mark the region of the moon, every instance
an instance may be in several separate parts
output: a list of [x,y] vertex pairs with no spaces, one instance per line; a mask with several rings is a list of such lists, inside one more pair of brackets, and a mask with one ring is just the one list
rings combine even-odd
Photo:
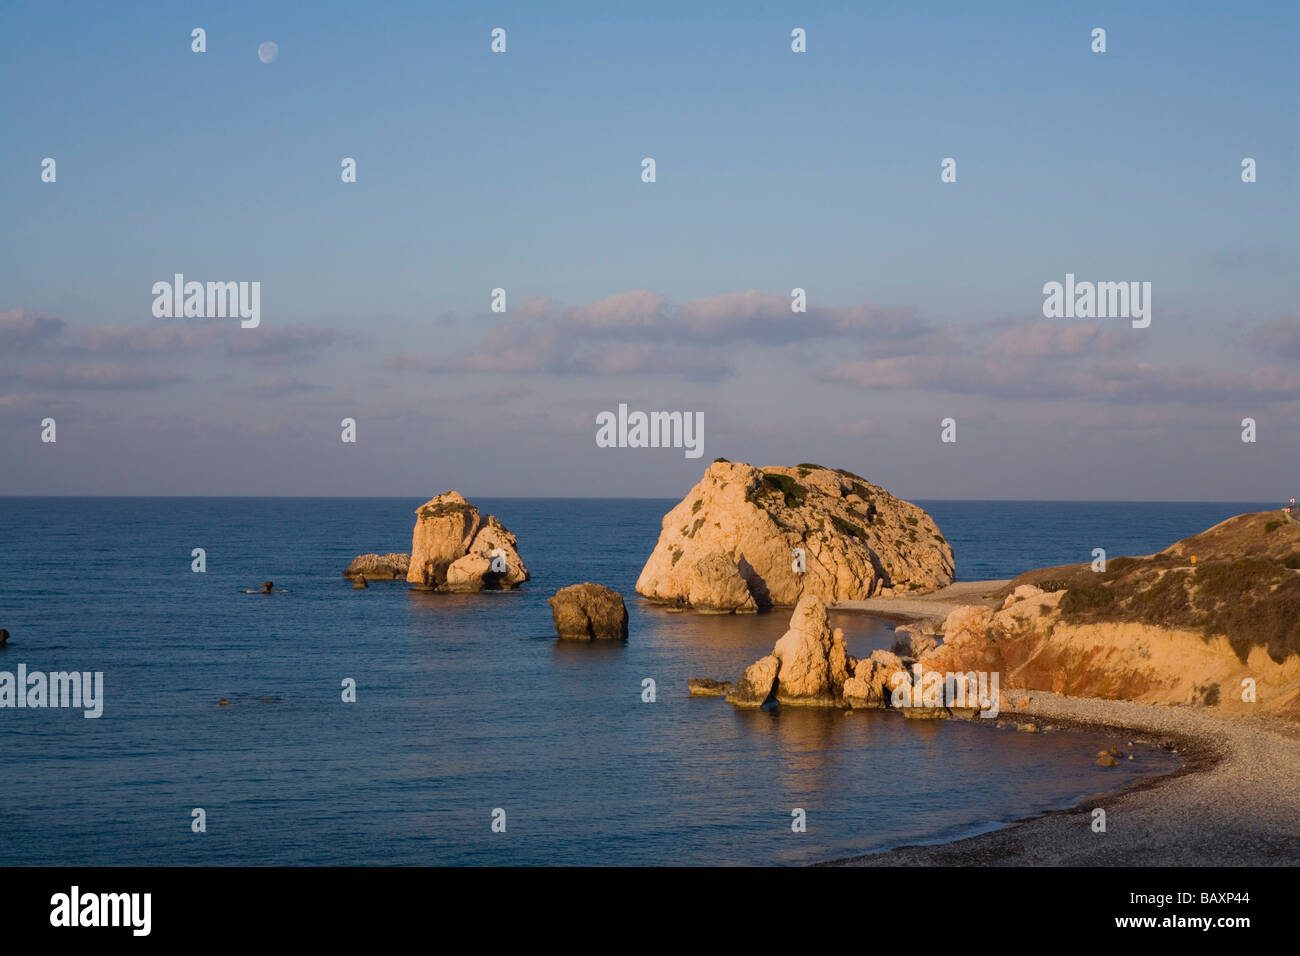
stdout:
[[278,46],[275,42],[267,41],[260,44],[257,51],[258,58],[263,63],[269,64],[277,58],[278,54]]

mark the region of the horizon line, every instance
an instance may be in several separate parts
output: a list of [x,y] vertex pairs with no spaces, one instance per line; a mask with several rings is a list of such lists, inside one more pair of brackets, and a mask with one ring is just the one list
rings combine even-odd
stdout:
[[[251,495],[91,494],[0,494],[0,499],[29,500],[38,499],[160,499],[193,500],[206,499],[241,500],[413,500],[424,497],[420,495]],[[915,498],[899,498],[906,501],[969,502],[1099,504],[1268,504],[1264,500],[1216,498],[1190,499],[1113,499],[1005,498],[952,498],[919,496]],[[685,499],[676,497],[637,496],[527,496],[492,494],[472,496],[483,499],[534,501],[678,501]],[[1285,501],[1277,506],[1285,507]]]

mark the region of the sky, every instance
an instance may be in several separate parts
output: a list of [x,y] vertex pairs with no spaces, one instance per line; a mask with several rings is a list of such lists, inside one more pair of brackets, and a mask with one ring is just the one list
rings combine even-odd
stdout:
[[[681,497],[716,456],[763,465],[815,462],[851,470],[905,498],[1282,501],[1300,487],[1300,213],[1297,3],[480,3],[7,3],[0,24],[0,495],[395,495]],[[1044,285],[1070,274],[1080,281],[1151,283],[1151,321],[1044,317]],[[260,282],[260,324],[219,317],[155,318],[153,285],[181,272],[188,281]],[[619,408],[703,414],[702,458],[676,448],[598,447],[596,415]],[[807,312],[791,311],[794,288],[806,290]],[[356,182],[341,180],[343,158],[356,160]],[[506,30],[506,52],[491,51],[493,29]],[[1094,28],[1106,30],[1106,52],[1092,52]],[[205,30],[206,53],[191,50],[193,29]],[[791,50],[793,29],[805,30],[806,53]],[[956,442],[940,440],[944,418],[954,419]],[[940,180],[944,159],[955,159],[956,181]],[[1255,160],[1256,182],[1241,181],[1245,157]],[[492,311],[493,289],[505,289],[505,313]],[[356,442],[343,442],[343,418],[354,419]],[[44,419],[56,420],[56,441],[42,441]],[[1242,442],[1244,418],[1255,420],[1255,442]],[[257,55],[266,40],[279,46],[271,63]]]

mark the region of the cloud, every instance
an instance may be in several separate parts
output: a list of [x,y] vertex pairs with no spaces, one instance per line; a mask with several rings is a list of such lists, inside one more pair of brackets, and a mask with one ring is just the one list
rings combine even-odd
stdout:
[[422,360],[406,354],[386,357],[383,367],[397,371],[421,370],[441,374],[480,372],[508,374],[543,373],[561,376],[673,375],[690,379],[718,378],[732,373],[735,354],[740,348],[781,346],[816,339],[872,340],[883,349],[920,350],[938,336],[947,348],[948,338],[907,309],[884,309],[869,305],[846,307],[810,307],[806,313],[792,313],[790,298],[753,291],[720,295],[676,305],[654,291],[634,290],[566,308],[552,299],[528,298],[487,330],[478,344],[451,355]]
[[1009,328],[997,335],[984,346],[984,353],[995,356],[1037,358],[1053,358],[1083,355],[1107,355],[1120,354],[1144,347],[1149,340],[1147,336],[1138,333],[1128,334],[1123,330],[1092,323],[1066,325],[1047,322],[1036,322],[1027,326],[1021,325]]
[[25,367],[7,372],[14,380],[45,387],[81,389],[148,389],[188,381],[186,376],[170,371],[139,368],[115,362],[70,365],[49,363]]
[[1254,330],[1250,338],[1252,345],[1261,352],[1279,358],[1300,359],[1300,315],[1284,317],[1265,323]]
[[41,315],[29,315],[22,309],[17,309],[4,313],[0,313],[0,347],[7,351],[15,351],[37,345],[60,334],[66,323],[59,319]]
[[278,376],[280,377],[264,377],[251,387],[252,394],[256,397],[264,399],[275,399],[282,398],[295,394],[314,392],[324,390],[325,386],[303,382],[293,377]]
[[303,325],[292,325],[280,327],[264,326],[247,330],[236,324],[194,324],[171,320],[164,324],[149,326],[96,326],[77,330],[68,351],[115,355],[179,354],[199,351],[209,346],[220,345],[227,356],[267,365],[286,365],[313,361],[320,352],[340,341],[341,335],[333,329]]
[[254,329],[234,328],[224,336],[225,350],[228,356],[242,358],[261,364],[286,365],[313,361],[319,352],[336,343],[340,337],[339,333],[329,328],[299,325],[280,327],[261,327]]
[[832,433],[840,437],[855,438],[860,438],[876,430],[876,423],[871,419],[859,419],[850,421],[832,423],[831,428]]
[[1105,358],[1086,365],[1035,361],[1006,360],[998,356],[982,354],[977,356],[903,356],[894,358],[853,360],[835,365],[824,373],[830,381],[870,389],[921,390],[990,397],[1007,400],[1046,401],[1069,399],[1093,400],[1102,402],[1202,404],[1230,400],[1290,398],[1300,386],[1300,375],[1277,368],[1263,368],[1248,372],[1215,370],[1189,366],[1166,367],[1124,358]]
[[8,394],[0,394],[0,420],[9,420],[30,419],[38,421],[37,412],[48,412],[52,405],[36,395],[29,393],[12,393]]
[[119,354],[166,354],[195,350],[210,344],[223,334],[221,328],[214,326],[195,326],[175,324],[145,327],[104,325],[78,330],[75,336],[76,346],[89,352]]

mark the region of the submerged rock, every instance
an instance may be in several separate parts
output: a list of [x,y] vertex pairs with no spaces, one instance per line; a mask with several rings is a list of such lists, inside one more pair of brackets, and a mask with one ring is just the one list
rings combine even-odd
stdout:
[[430,500],[418,509],[406,578],[408,582],[433,590],[456,591],[478,591],[488,589],[511,589],[528,580],[530,576],[517,551],[517,539],[493,516],[481,517],[479,511],[457,492],[449,491]]
[[663,520],[661,535],[636,584],[637,593],[654,600],[703,611],[742,612],[777,605],[794,605],[807,594],[828,603],[868,598],[883,588],[932,589],[952,583],[953,553],[927,512],[850,473],[814,465],[760,469],[747,464],[716,461],[683,500]]
[[690,678],[687,682],[690,694],[694,696],[724,696],[730,693],[734,687],[734,683],[708,678]]
[[624,600],[619,592],[592,582],[586,582],[562,588],[549,600],[558,637],[569,639],[621,639],[628,637],[628,617]]

